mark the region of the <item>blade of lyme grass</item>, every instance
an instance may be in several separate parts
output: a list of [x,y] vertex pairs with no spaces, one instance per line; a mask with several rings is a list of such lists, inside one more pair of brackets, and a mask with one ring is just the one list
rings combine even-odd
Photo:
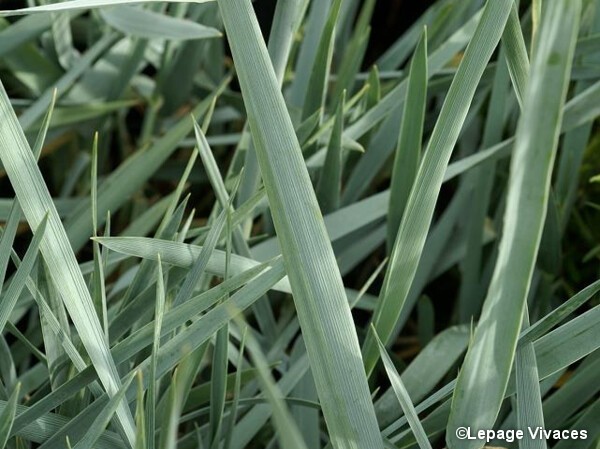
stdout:
[[288,408],[283,400],[283,396],[269,370],[267,359],[253,335],[245,332],[246,326],[242,316],[237,311],[233,310],[232,316],[240,328],[244,330],[244,335],[247,335],[248,340],[247,347],[253,362],[257,370],[257,377],[267,401],[270,403],[273,410],[272,418],[277,432],[277,437],[280,441],[281,446],[287,449],[307,449],[306,444]]
[[[377,332],[384,344],[388,343],[406,300],[419,263],[446,168],[477,87],[478,82],[501,37],[512,6],[512,0],[489,1],[485,7],[472,39],[466,50],[443,105],[412,187],[392,252],[377,308],[373,317],[373,323]],[[379,352],[373,335],[370,330],[363,348],[366,371],[371,374],[379,357]]]
[[16,412],[19,395],[21,385],[19,382],[10,396],[7,403],[5,407],[0,414],[0,448],[4,448],[8,440]]
[[544,17],[524,99],[523,113],[518,126],[511,165],[503,232],[495,268],[481,317],[457,381],[448,425],[447,442],[450,449],[480,447],[482,441],[472,440],[467,442],[456,439],[455,428],[464,425],[479,429],[493,428],[508,383],[523,315],[524,305],[530,285],[546,214],[552,168],[562,120],[562,107],[565,100],[582,3],[578,0],[557,0],[550,3]]
[[383,447],[362,363],[358,342],[341,278],[294,129],[282,96],[250,1],[218,0],[246,106],[255,148],[292,289],[296,308],[324,415],[334,448],[379,448]]
[[[19,201],[24,215],[32,228],[36,230],[46,215],[48,221],[45,235],[40,244],[40,250],[48,266],[52,279],[59,290],[66,307],[104,387],[111,397],[117,392],[121,384],[118,373],[107,344],[89,292],[70,245],[65,231],[32,152],[12,108],[4,87],[0,81],[0,157]],[[131,413],[123,401],[117,411],[119,421],[128,440],[133,444],[134,434],[134,426]]]
[[127,34],[146,39],[164,39],[177,40],[200,39],[220,37],[221,33],[217,29],[199,24],[189,20],[173,17],[148,10],[127,6],[99,10],[100,14],[107,23],[117,30]]
[[[0,15],[5,16],[22,15],[36,13],[40,13],[62,11],[67,11],[85,9],[89,9],[102,7],[149,3],[165,3],[165,0],[70,0],[64,2],[47,5],[37,6],[12,10],[0,10]],[[204,3],[213,1],[215,0],[166,0],[171,3]]]
[[393,389],[410,426],[421,449],[431,449],[431,445],[423,428],[420,422],[412,401],[408,392],[390,357],[388,355],[385,347],[377,335],[375,330],[372,327],[382,359]]
[[[535,351],[533,343],[529,342],[521,345],[517,350],[515,356],[516,401],[517,423],[517,427],[521,429],[542,427],[545,428],[540,387],[540,382]],[[532,438],[528,432],[519,443],[520,449],[546,449],[547,447],[545,440]],[[523,329],[529,328],[529,317],[526,305],[523,317]]]
[[408,197],[417,172],[421,155],[421,147],[427,95],[427,29],[424,28],[410,65],[407,93],[403,112],[399,138],[393,165],[392,177],[390,183],[390,196],[388,214],[388,249],[392,248],[401,220]]

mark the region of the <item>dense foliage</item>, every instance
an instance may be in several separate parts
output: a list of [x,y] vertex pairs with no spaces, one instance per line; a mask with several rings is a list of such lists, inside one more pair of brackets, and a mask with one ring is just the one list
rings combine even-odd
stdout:
[[[0,448],[45,448],[368,449],[430,447],[478,449],[485,445],[527,449],[596,449],[600,441],[600,306],[596,295],[600,287],[600,132],[600,0],[438,0],[385,49],[372,27],[382,26],[375,0],[277,0],[274,11],[250,0],[72,0],[57,2],[28,0],[21,9],[0,12]],[[490,431],[487,438],[464,439],[461,428]],[[531,437],[536,428],[560,431],[545,438]],[[510,437],[516,428],[524,431],[522,439]]]

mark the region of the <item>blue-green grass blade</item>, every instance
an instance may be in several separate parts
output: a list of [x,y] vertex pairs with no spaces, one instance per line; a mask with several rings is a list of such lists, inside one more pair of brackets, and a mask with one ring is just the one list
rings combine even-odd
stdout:
[[42,220],[34,232],[34,236],[23,260],[16,272],[9,287],[4,294],[0,303],[0,332],[2,332],[19,297],[32,270],[37,258],[40,244],[44,235],[47,223],[47,215]]
[[425,27],[417,44],[410,66],[406,100],[404,104],[400,133],[395,155],[390,184],[390,204],[388,210],[388,248],[392,248],[418,168],[421,155],[421,151],[427,94],[427,30]]
[[199,24],[187,19],[177,18],[151,11],[147,9],[137,8],[129,6],[119,6],[113,8],[101,9],[100,14],[107,23],[118,31],[143,39],[180,40],[197,39],[216,38],[222,36],[221,32],[217,29]]
[[389,356],[385,347],[377,335],[375,330],[371,329],[374,333],[383,362],[386,371],[391,383],[397,399],[401,406],[418,443],[420,449],[431,449],[431,444],[422,426],[409,394],[404,385],[392,361]]
[[[72,0],[63,2],[40,6],[11,10],[0,10],[0,16],[9,16],[62,11],[68,11],[84,9],[90,9],[111,6],[129,5],[133,4],[148,3],[163,3],[165,0]],[[166,0],[171,3],[206,3],[214,0]]]
[[304,335],[316,385],[331,438],[336,449],[367,447],[375,449],[382,447],[382,440],[378,429],[358,346],[358,342],[343,285],[296,135],[267,52],[257,21],[249,1],[222,0],[219,4],[232,52],[248,115],[254,143],[276,230],[289,276],[299,320]]
[[[509,0],[487,2],[480,21],[468,46],[447,95],[438,119],[423,157],[402,218],[380,295],[380,300],[373,318],[373,323],[382,341],[387,344],[410,290],[421,256],[439,192],[449,160],[472,102],[478,83],[500,39],[513,2]],[[368,336],[363,347],[366,371],[371,374],[379,355],[373,336]]]
[[8,440],[11,434],[11,430],[17,409],[17,405],[19,396],[20,388],[20,384],[17,384],[10,396],[3,409],[0,413],[0,448],[5,448]]
[[[481,317],[458,379],[448,425],[447,442],[450,449],[479,447],[481,440],[460,441],[454,433],[459,426],[469,426],[476,429],[493,428],[507,387],[521,325],[524,305],[529,289],[545,218],[553,163],[560,130],[560,126],[578,27],[581,1],[552,1],[540,31],[540,43],[534,56],[513,152],[503,233],[493,277],[488,292]],[[543,95],[551,90],[557,95]]]

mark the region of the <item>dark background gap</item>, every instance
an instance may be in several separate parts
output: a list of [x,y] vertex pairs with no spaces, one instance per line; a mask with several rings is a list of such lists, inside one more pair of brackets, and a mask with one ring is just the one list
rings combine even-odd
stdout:
[[[401,34],[408,29],[425,10],[434,3],[434,0],[424,0],[420,1],[408,0],[377,0],[371,22],[371,33],[363,68],[367,68],[390,47]],[[253,4],[265,38],[268,37],[277,0],[258,0]],[[311,0],[313,2],[322,0]]]

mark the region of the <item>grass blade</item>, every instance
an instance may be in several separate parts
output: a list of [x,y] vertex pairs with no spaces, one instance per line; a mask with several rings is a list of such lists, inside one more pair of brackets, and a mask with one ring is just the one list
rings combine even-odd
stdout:
[[[450,449],[478,447],[482,442],[473,440],[467,442],[456,439],[455,429],[465,424],[476,429],[493,428],[504,395],[512,366],[524,307],[530,284],[546,213],[552,167],[559,135],[563,104],[565,99],[581,7],[581,1],[552,1],[540,31],[540,44],[534,57],[522,114],[517,132],[511,167],[503,234],[495,269],[482,314],[457,382],[448,428],[447,442]],[[556,91],[557,95],[548,96],[543,93]],[[484,383],[481,379],[496,379]]]
[[371,329],[374,333],[382,359],[393,389],[418,443],[421,449],[431,449],[431,445],[418,417],[411,399],[394,365],[387,352],[385,347],[377,335],[375,329]]
[[[163,262],[181,267],[191,267],[201,254],[203,247],[164,240],[136,237],[101,237],[94,239],[112,251],[156,261],[159,253]],[[225,252],[215,249],[212,253],[205,270],[212,274],[224,277],[226,256]],[[234,276],[261,264],[251,259],[232,254],[231,258],[230,273]],[[277,290],[287,293],[291,291],[288,282],[279,282],[276,286]]]
[[[383,342],[387,344],[407,297],[416,272],[433,214],[435,205],[447,165],[472,101],[479,80],[501,37],[512,4],[511,0],[501,0],[487,3],[482,16],[451,85],[417,174],[396,239],[380,295],[380,299],[373,321],[378,334]],[[371,335],[364,344],[363,351],[367,373],[371,373],[378,358],[378,349]]]
[[319,110],[323,110],[326,97],[331,62],[332,58],[336,24],[341,6],[341,0],[334,0],[332,5],[329,11],[327,20],[323,29],[309,80],[309,88],[304,101],[302,119],[305,120]]
[[[254,363],[257,369],[259,382],[264,393],[273,410],[273,418],[277,432],[278,438],[282,447],[294,449],[307,449],[307,447],[294,421],[293,421],[289,410],[282,398],[283,396],[269,370],[267,360],[258,343],[251,333],[247,333],[247,348]],[[246,326],[242,319],[238,317],[238,325],[244,329]]]
[[390,183],[390,200],[388,212],[388,249],[392,248],[411,189],[418,169],[421,153],[423,126],[427,96],[427,29],[424,28],[414,54],[410,67],[407,91],[407,97],[404,103],[400,133],[393,166],[392,177]]
[[0,302],[0,331],[1,333],[9,319],[15,305],[37,259],[40,244],[45,232],[47,221],[47,215],[37,228],[26,254],[15,275],[8,289]]
[[[542,401],[539,382],[540,382],[533,343],[527,343],[520,346],[516,353],[515,360],[516,390],[517,423],[518,429],[534,429],[538,427],[545,428],[542,407]],[[519,441],[519,449],[546,449],[547,446],[545,440],[531,438],[528,431],[524,438]],[[529,320],[528,313],[526,308],[523,318],[523,328],[529,327]]]
[[507,65],[519,105],[522,107],[529,73],[529,61],[523,35],[521,28],[516,4],[513,4],[503,37]]
[[201,39],[221,37],[222,35],[217,29],[199,24],[185,19],[181,19],[158,13],[145,9],[126,6],[122,6],[100,10],[100,14],[105,21],[111,26],[121,32],[145,39],[178,40]]
[[340,192],[342,180],[342,138],[344,114],[343,114],[345,102],[345,91],[338,105],[336,113],[336,118],[328,146],[325,161],[320,177],[316,192],[322,212],[325,214],[335,211],[339,208],[340,200]]
[[10,436],[12,426],[16,412],[19,395],[21,385],[22,384],[18,383],[9,398],[0,415],[0,448],[5,448],[7,442]]
[[[164,0],[72,0],[59,3],[12,10],[8,10],[0,11],[0,16],[6,16],[23,15],[35,13],[40,13],[62,11],[67,11],[85,9],[90,9],[108,6],[130,5],[131,4],[164,2]],[[168,2],[175,3],[206,3],[214,0],[167,0]]]
[[294,299],[325,418],[335,448],[381,448],[382,444],[361,359],[359,346],[342,281],[303,159],[300,148],[251,5],[249,1],[220,0],[219,5],[231,47],[248,114],[256,152],[271,207],[271,211],[292,287]]

